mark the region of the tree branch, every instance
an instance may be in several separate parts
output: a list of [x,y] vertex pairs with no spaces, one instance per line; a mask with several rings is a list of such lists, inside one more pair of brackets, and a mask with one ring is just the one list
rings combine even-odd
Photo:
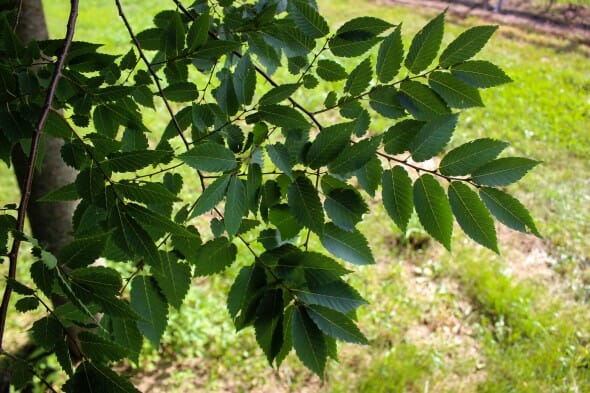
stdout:
[[[27,208],[29,204],[31,193],[36,161],[38,155],[41,135],[51,110],[59,81],[62,75],[62,70],[73,39],[78,12],[78,6],[79,0],[70,0],[71,5],[64,45],[61,53],[59,56],[42,111],[33,134],[29,156],[28,167],[24,183],[23,190],[19,206],[17,219],[16,232],[22,232],[24,227]],[[9,303],[12,292],[12,288],[7,285],[5,289],[0,308],[0,352],[3,352],[3,340]],[[21,238],[15,235],[9,257],[9,269],[8,278],[15,279],[19,251],[21,243]]]
[[144,63],[145,63],[163,101],[175,127],[187,150],[190,150],[190,144],[184,135],[181,127],[177,120],[173,110],[164,93],[159,78],[145,55],[137,38],[133,31],[131,26],[123,10],[120,0],[115,0],[119,15],[123,21],[128,32],[134,44],[137,48],[140,56]]

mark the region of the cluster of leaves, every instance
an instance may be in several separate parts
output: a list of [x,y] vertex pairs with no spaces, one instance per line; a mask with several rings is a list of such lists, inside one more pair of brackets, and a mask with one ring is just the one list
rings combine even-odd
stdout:
[[[176,1],[176,9],[156,14],[153,27],[136,34],[128,27],[134,45],[123,57],[98,53],[99,44],[73,42],[44,134],[63,139],[62,160],[79,171],[75,182],[44,196],[45,201],[80,200],[73,218],[74,240],[53,256],[34,244],[38,260],[30,268],[36,288],[29,288],[13,280],[8,283],[21,296],[16,308],[23,313],[43,305],[48,314],[33,324],[31,335],[40,346],[54,353],[69,377],[65,391],[135,391],[131,384],[108,368],[110,363],[126,358],[137,362],[144,336],[157,348],[166,326],[169,306],[180,308],[194,276],[218,274],[235,261],[239,242],[252,253],[252,261],[241,268],[228,295],[228,311],[238,330],[253,325],[258,342],[271,364],[278,366],[293,348],[303,364],[322,377],[328,357],[336,359],[336,340],[362,344],[369,343],[355,323],[355,310],[366,302],[343,278],[351,272],[340,261],[361,265],[375,263],[367,240],[356,227],[369,210],[366,200],[381,192],[383,204],[395,224],[404,231],[414,210],[430,235],[450,250],[454,218],[469,237],[498,253],[493,217],[514,230],[539,234],[524,206],[500,188],[518,180],[538,162],[522,157],[497,158],[508,144],[488,138],[474,140],[444,153],[459,119],[458,110],[483,105],[479,90],[511,81],[495,64],[473,59],[497,28],[493,25],[470,28],[441,50],[445,12],[431,20],[412,40],[407,52],[402,43],[401,26],[373,17],[359,17],[346,22],[333,33],[312,0],[259,0],[253,3],[199,0],[186,9]],[[63,40],[22,44],[13,33],[14,14],[2,14],[0,21],[0,157],[9,164],[11,149],[30,140]],[[161,134],[154,133],[142,120],[142,107],[169,111],[170,122]],[[323,80],[333,87],[320,108],[312,109],[294,97],[301,93],[312,94]],[[84,360],[72,365],[66,329],[74,324],[86,328],[75,341]],[[118,269],[91,265],[99,257],[135,267],[135,275],[124,281]],[[15,224],[10,213],[0,215],[0,245],[3,249]],[[181,192],[184,183],[203,186],[197,200],[185,200]],[[388,117],[393,125],[383,133],[370,128],[374,116]],[[62,295],[69,302],[53,309],[41,299]],[[210,231],[194,226],[199,217],[211,212]],[[316,236],[328,253],[308,250],[310,236]],[[337,59],[361,57],[352,70],[347,70]],[[192,167],[194,178],[186,179],[174,171],[180,166]],[[423,163],[440,155],[442,159],[436,170]]]

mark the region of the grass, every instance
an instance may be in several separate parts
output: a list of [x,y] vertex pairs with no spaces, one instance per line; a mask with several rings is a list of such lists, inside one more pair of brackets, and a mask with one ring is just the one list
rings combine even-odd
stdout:
[[[508,189],[530,207],[544,238],[543,242],[511,234],[502,237],[502,257],[479,248],[456,229],[451,255],[427,239],[414,217],[407,237],[399,233],[377,202],[372,205],[372,212],[362,227],[374,250],[378,265],[359,269],[352,282],[372,303],[359,311],[360,326],[372,342],[370,347],[341,345],[340,363],[329,362],[326,382],[319,381],[291,355],[279,371],[270,370],[249,329],[236,335],[224,306],[225,295],[238,270],[237,264],[216,278],[195,280],[183,308],[170,314],[170,326],[158,351],[146,345],[139,365],[121,365],[145,391],[255,391],[470,392],[553,392],[590,391],[590,366],[588,302],[590,298],[589,243],[590,164],[587,157],[590,146],[590,76],[586,71],[589,57],[582,51],[567,50],[568,43],[529,32],[502,28],[479,58],[495,60],[516,82],[483,93],[487,107],[464,113],[453,146],[473,137],[497,137],[512,142],[511,154],[531,156],[545,162],[519,185]],[[335,25],[362,13],[402,24],[407,38],[416,32],[435,12],[386,6],[366,1],[319,1],[323,10]],[[104,51],[113,51],[129,41],[110,0],[86,1],[77,33],[77,40],[106,41]],[[145,17],[163,4],[154,0],[142,2],[123,2],[137,31],[150,23]],[[63,34],[61,22],[67,13],[66,2],[45,2],[52,36]],[[0,175],[0,203],[16,201],[16,184],[4,166]],[[483,21],[449,18],[445,43],[467,27]],[[10,333],[21,338],[31,322],[16,318],[9,320]],[[152,125],[165,123],[156,112],[147,112],[146,117]],[[389,126],[383,120],[372,125],[377,132]],[[311,105],[319,105],[324,97],[309,97]],[[239,265],[249,263],[249,257],[241,251]],[[20,266],[19,277],[26,276],[27,260]],[[344,65],[353,68],[353,60]]]

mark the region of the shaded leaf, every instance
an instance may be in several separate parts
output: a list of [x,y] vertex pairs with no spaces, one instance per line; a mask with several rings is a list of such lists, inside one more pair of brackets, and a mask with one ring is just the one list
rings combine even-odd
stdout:
[[371,160],[376,154],[377,148],[379,147],[381,140],[381,136],[376,136],[372,138],[363,140],[350,146],[346,146],[334,160],[328,164],[328,168],[331,173],[346,174],[357,170],[361,168]]
[[300,300],[307,304],[312,304],[324,306],[344,313],[350,312],[367,303],[358,293],[353,287],[340,280],[322,285],[310,287],[309,289],[298,289],[294,290]]
[[413,39],[408,52],[405,62],[406,67],[413,73],[417,74],[424,70],[430,65],[437,55],[442,40],[444,29],[444,18],[447,10],[445,10],[430,21],[419,31]]
[[322,234],[324,223],[324,212],[317,191],[310,180],[305,176],[299,176],[289,186],[287,194],[288,204],[294,217],[300,224],[305,226],[315,233]]
[[205,189],[197,201],[194,209],[190,217],[191,218],[196,217],[214,208],[222,199],[226,192],[227,187],[231,178],[231,176],[227,174],[218,178]]
[[372,68],[370,58],[366,58],[366,59],[359,63],[350,73],[346,81],[344,88],[344,92],[346,92],[353,96],[358,95],[362,93],[367,89],[372,78]]
[[332,223],[326,223],[324,231],[320,238],[322,245],[331,253],[335,256],[343,259],[349,262],[359,265],[371,264],[375,263],[373,256],[366,239],[357,229],[350,232],[342,230]]
[[185,263],[179,262],[174,254],[167,252],[160,252],[160,257],[155,261],[151,261],[151,271],[158,285],[169,304],[178,309],[179,309],[189,289],[191,281],[191,271],[190,266]]
[[502,191],[494,188],[482,187],[479,192],[480,196],[487,207],[494,216],[503,224],[515,230],[525,233],[532,233],[538,237],[542,237],[541,236],[529,212],[517,199]]
[[135,312],[141,316],[141,320],[137,321],[137,326],[142,333],[152,344],[154,348],[158,348],[160,343],[161,338],[167,325],[168,317],[168,307],[157,286],[151,276],[143,275],[138,275],[131,282],[130,298],[131,306]]
[[151,165],[156,165],[170,156],[170,152],[159,150],[138,150],[140,151],[118,152],[109,155],[109,158],[103,163],[108,165],[108,168],[115,172],[133,172]]
[[237,166],[237,162],[232,152],[224,146],[213,142],[208,142],[196,145],[190,150],[178,156],[178,158],[194,169],[210,172],[224,172],[233,170]]
[[335,189],[328,193],[324,202],[325,211],[330,219],[339,227],[345,230],[350,231],[354,230],[355,225],[362,220],[362,215],[368,212],[368,207],[358,192],[354,189],[342,188],[340,189]]
[[237,247],[225,237],[220,237],[204,243],[197,251],[197,253],[194,273],[196,276],[207,275],[211,275],[222,271],[234,262],[237,254]]
[[410,150],[412,154],[412,159],[418,162],[425,161],[433,157],[442,151],[451,138],[458,120],[458,113],[453,115],[441,116],[425,124],[416,135],[413,140]]
[[429,75],[429,86],[440,96],[441,96],[450,107],[463,109],[472,107],[485,106],[477,89],[463,82],[447,72],[435,71]]
[[243,217],[247,212],[246,197],[247,199],[246,188],[240,177],[234,175],[231,178],[228,186],[224,216],[225,229],[230,237],[235,235],[238,231]]
[[322,59],[317,62],[316,72],[319,77],[327,81],[336,81],[341,80],[346,78],[348,74],[342,65],[332,60],[326,59]]
[[306,35],[312,38],[320,38],[329,33],[329,26],[325,20],[309,2],[300,0],[289,0],[289,14],[293,19],[298,28]]
[[400,97],[400,101],[402,105],[409,112],[418,120],[426,121],[433,120],[437,117],[448,114],[451,112],[442,99],[433,91],[428,87],[418,82],[411,80],[404,80],[400,85],[400,91],[403,93]]
[[496,86],[513,81],[499,67],[487,61],[475,60],[465,62],[452,67],[451,71],[454,76],[471,86],[478,88],[486,88]]
[[385,152],[391,154],[400,154],[404,152],[409,151],[412,144],[412,142],[418,133],[426,123],[424,122],[412,119],[406,119],[397,123],[386,131],[383,136],[383,143]]
[[340,123],[322,129],[310,146],[306,154],[306,161],[308,166],[313,169],[317,169],[331,162],[349,143],[352,132],[351,123]]
[[539,162],[531,159],[519,157],[508,157],[494,160],[480,167],[472,173],[472,178],[475,183],[487,186],[505,186],[514,183],[520,179],[530,170],[540,163]]
[[402,231],[405,232],[412,213],[414,204],[413,199],[412,186],[412,182],[406,170],[401,166],[396,166],[391,170],[383,171],[382,190],[382,196],[383,204],[388,214]]
[[90,332],[83,331],[78,334],[77,339],[85,356],[95,362],[102,363],[106,363],[123,359],[128,355],[127,351],[120,345]]
[[352,320],[345,315],[341,313],[328,308],[316,305],[312,305],[306,309],[309,316],[320,330],[333,338],[348,342],[367,345],[369,343],[365,336],[361,332]]
[[386,83],[392,80],[396,76],[400,69],[404,54],[403,45],[401,35],[401,24],[396,27],[396,28],[388,37],[384,39],[380,46],[378,53],[376,67],[376,73],[380,82]]
[[74,376],[64,384],[64,390],[68,393],[86,392],[91,393],[100,393],[104,392],[121,393],[139,393],[139,391],[125,378],[117,374],[107,367],[90,361],[84,361],[77,367]]
[[472,57],[480,51],[485,45],[493,33],[497,30],[498,26],[475,26],[463,32],[453,41],[448,45],[442,53],[439,59],[439,65],[442,67],[447,68],[453,65],[464,62]]
[[298,357],[303,363],[307,367],[323,379],[323,375],[327,358],[327,353],[326,344],[322,333],[308,316],[304,308],[298,307],[294,309],[291,321],[292,329],[293,346]]
[[295,92],[301,85],[298,83],[294,83],[292,84],[286,84],[275,87],[262,96],[259,101],[259,105],[268,105],[277,104],[282,101],[292,96]]

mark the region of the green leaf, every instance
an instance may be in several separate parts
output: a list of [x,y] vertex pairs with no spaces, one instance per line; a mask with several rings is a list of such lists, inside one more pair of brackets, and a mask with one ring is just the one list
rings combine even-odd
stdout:
[[418,120],[424,121],[433,120],[437,117],[448,114],[451,112],[442,99],[429,88],[421,83],[411,80],[404,80],[400,85],[400,91],[403,93],[400,98],[401,104]]
[[289,14],[293,19],[297,27],[306,35],[311,38],[317,39],[322,37],[329,33],[329,26],[323,17],[319,14],[317,10],[306,1],[300,0],[289,0]]
[[463,82],[447,72],[435,71],[429,75],[429,85],[436,93],[442,97],[447,104],[451,107],[462,109],[481,106],[485,106],[477,89]]
[[451,247],[451,238],[453,226],[453,218],[452,211],[444,190],[437,180],[432,175],[426,174],[415,180],[413,189],[415,209],[422,225],[427,232],[449,250]]
[[141,320],[137,321],[137,326],[141,332],[152,344],[155,348],[159,348],[160,340],[166,328],[168,317],[168,306],[151,276],[143,275],[138,275],[131,282],[130,298],[131,306],[135,312],[141,316]]
[[332,190],[328,195],[327,193],[324,203],[325,210],[329,218],[339,227],[347,231],[353,231],[356,224],[362,220],[362,215],[368,212],[368,207],[358,192],[355,189],[342,188]]
[[235,175],[231,177],[228,187],[224,215],[225,229],[230,237],[234,236],[238,231],[243,217],[247,212],[246,197],[247,199],[246,189],[245,185],[239,177]]
[[372,78],[372,68],[370,58],[368,57],[356,66],[350,73],[346,81],[344,88],[344,92],[346,92],[353,96],[358,95],[362,93],[367,89]]
[[259,107],[259,111],[258,113],[262,119],[274,125],[282,128],[286,130],[297,129],[308,130],[311,126],[310,124],[298,110],[287,106],[277,105],[268,105]]
[[73,201],[79,199],[80,197],[77,191],[76,183],[69,183],[69,184],[54,190],[46,194],[42,197],[36,200],[42,202],[50,202],[69,201]]
[[376,155],[377,148],[379,147],[381,140],[381,136],[377,136],[370,139],[365,139],[359,142],[349,146],[346,146],[334,160],[328,164],[328,168],[331,173],[344,174],[352,172],[360,169]]
[[185,81],[183,82],[178,82],[170,85],[163,89],[163,96],[170,101],[179,102],[189,102],[198,99],[198,91],[197,87],[194,83]]
[[286,204],[282,204],[273,206],[269,209],[268,216],[269,221],[278,229],[281,235],[281,239],[290,239],[296,236],[300,231],[303,227],[297,221]]
[[323,129],[320,132],[312,143],[306,154],[306,161],[308,166],[313,169],[318,169],[332,161],[349,143],[352,132],[352,124],[350,123],[341,123],[330,126]]
[[343,314],[328,308],[316,305],[312,305],[306,309],[309,316],[317,326],[321,330],[330,337],[340,340],[348,342],[367,345],[369,342],[352,320]]
[[402,231],[405,232],[413,210],[413,205],[412,182],[406,170],[401,166],[396,166],[391,170],[384,171],[382,182],[382,196],[383,204],[388,214]]
[[462,176],[467,175],[483,165],[488,163],[497,157],[508,145],[508,143],[488,138],[483,138],[468,142],[452,150],[444,156],[439,165],[439,169],[442,174],[449,176]]
[[331,51],[335,56],[348,58],[360,56],[364,54],[381,40],[369,32],[362,30],[357,30],[355,31],[346,32],[342,34],[338,34],[329,40],[329,46]]
[[451,207],[457,221],[465,233],[475,241],[497,253],[499,253],[494,223],[490,213],[475,191],[471,190],[469,186],[461,182],[455,181],[450,184],[448,194]]
[[297,289],[293,290],[301,301],[307,304],[320,305],[341,312],[346,313],[350,312],[367,303],[358,293],[355,289],[340,279],[336,281],[318,286],[313,286],[308,289]]
[[345,79],[348,75],[344,67],[338,63],[332,60],[326,59],[322,59],[317,62],[316,72],[319,77],[327,81],[336,81],[340,80]]
[[6,285],[11,288],[15,293],[28,296],[28,295],[32,295],[36,292],[35,291],[27,286],[12,278],[7,278]]
[[398,99],[398,91],[393,87],[385,87],[381,86],[372,90],[369,95],[371,108],[381,115],[392,119],[396,119],[402,117],[406,114],[404,108],[400,103]]
[[442,40],[444,29],[444,18],[447,10],[445,10],[430,21],[419,31],[413,39],[408,52],[405,62],[406,67],[413,73],[417,74],[424,70],[430,65],[437,55]]
[[58,341],[65,334],[62,327],[56,318],[49,316],[40,319],[35,322],[31,328],[31,335],[33,339],[38,345],[47,350],[50,351],[54,349]]
[[92,236],[79,238],[61,248],[57,256],[60,264],[65,265],[72,269],[88,266],[101,256],[107,241],[112,233],[107,232]]
[[541,236],[529,212],[517,199],[502,191],[494,188],[482,187],[478,192],[484,203],[493,215],[502,223],[512,229],[525,233],[531,233],[540,238]]
[[539,162],[531,159],[519,157],[508,157],[494,160],[480,167],[472,173],[472,179],[476,184],[495,187],[500,186],[506,186],[515,182],[522,178],[527,172],[539,164]]
[[254,325],[256,336],[256,340],[266,356],[271,365],[281,348],[283,339],[283,291],[279,289],[267,291],[261,298],[256,312],[257,316]]
[[391,154],[400,154],[410,150],[413,140],[426,123],[424,122],[412,119],[408,119],[398,122],[387,130],[383,136],[383,143],[385,152]]
[[401,35],[401,24],[396,27],[396,28],[388,37],[384,39],[380,46],[378,53],[376,67],[376,73],[380,82],[385,83],[389,82],[396,76],[400,69],[404,54],[404,50]]
[[129,359],[137,364],[143,341],[143,338],[139,330],[135,321],[128,319],[119,318],[115,317],[111,317],[112,331],[113,341],[126,349],[129,355]]
[[71,280],[71,286],[74,291],[78,293],[82,289],[87,292],[97,296],[118,296],[120,290],[122,286],[121,276],[116,270],[100,266],[93,266],[91,267],[79,268],[72,271],[69,276]]
[[223,172],[230,171],[236,168],[237,162],[232,152],[224,146],[213,142],[208,142],[197,145],[190,150],[178,156],[178,158],[194,169],[210,172]]
[[277,104],[286,99],[291,97],[300,86],[300,83],[294,83],[290,84],[286,84],[275,87],[262,96],[259,101],[259,105],[268,105]]
[[109,158],[103,163],[108,165],[108,168],[115,172],[131,172],[139,170],[151,165],[156,165],[163,161],[170,156],[170,152],[159,150],[138,150],[140,151],[118,152],[114,153],[109,156]]
[[486,88],[496,86],[513,81],[498,66],[486,61],[474,60],[476,61],[468,61],[452,67],[451,71],[454,76],[471,86],[478,88]]
[[114,187],[118,195],[120,195],[127,199],[146,204],[170,204],[180,200],[177,196],[160,183],[151,183],[153,182],[140,183],[128,181],[122,181],[117,183]]
[[350,232],[342,230],[332,223],[325,224],[324,232],[320,238],[322,245],[331,253],[335,256],[357,265],[375,264],[375,261],[366,239],[357,229]]
[[220,237],[207,242],[200,247],[197,252],[194,274],[197,276],[210,275],[222,272],[224,270],[235,261],[237,253],[237,247],[225,237]]
[[151,261],[151,271],[158,285],[169,304],[178,309],[179,309],[189,289],[191,281],[191,270],[189,265],[178,261],[174,254],[167,252],[160,252],[160,257],[155,261]]
[[444,68],[447,68],[456,64],[461,63],[469,59],[479,52],[485,45],[494,32],[497,30],[498,26],[475,26],[461,33],[455,40],[450,43],[442,53],[439,59],[439,65]]
[[293,346],[298,357],[303,363],[307,367],[323,379],[323,375],[327,358],[327,353],[326,344],[322,333],[313,322],[302,307],[298,307],[294,309],[291,321],[292,329]]
[[34,297],[24,297],[20,299],[15,303],[15,309],[20,312],[22,313],[26,312],[31,311],[37,308],[40,304],[38,299]]
[[382,175],[383,169],[381,165],[381,162],[378,157],[373,157],[361,168],[356,171],[355,174],[361,187],[370,195],[373,197],[380,183]]
[[249,323],[253,317],[255,312],[258,298],[257,295],[262,287],[266,284],[265,273],[263,268],[257,264],[243,267],[232,285],[228,294],[227,305],[229,313],[234,322],[235,326],[239,330]]
[[441,116],[425,124],[416,135],[412,143],[410,150],[412,154],[412,159],[418,162],[425,161],[433,157],[442,151],[451,138],[458,120],[458,113],[453,115]]
[[206,43],[208,37],[209,25],[210,17],[208,12],[203,12],[197,16],[187,32],[186,41],[187,50],[191,52],[202,46],[202,45]]
[[317,78],[314,76],[310,74],[305,74],[307,75],[304,75],[302,80],[303,82],[303,86],[307,89],[313,89],[318,86],[319,82]]
[[127,356],[127,351],[121,346],[104,338],[90,332],[82,331],[78,334],[77,339],[85,356],[95,362],[102,363],[106,363],[123,359]]
[[303,271],[306,279],[310,286],[319,286],[337,281],[342,276],[352,272],[345,268],[339,263],[333,259],[325,255],[316,252],[306,251],[304,252],[299,252],[280,258],[274,266],[276,272],[281,278],[288,277],[292,274],[296,275],[298,271]]
[[227,187],[231,178],[232,177],[227,174],[218,178],[211,184],[205,189],[197,201],[194,209],[190,217],[191,218],[196,217],[214,208],[222,199],[226,192]]
[[282,143],[277,143],[273,145],[267,145],[266,150],[271,160],[276,167],[284,173],[291,178],[293,177],[292,170],[292,164],[290,155],[288,149]]
[[250,105],[254,96],[256,85],[256,71],[252,62],[250,56],[243,56],[239,61],[236,67],[233,77],[233,84],[238,102],[243,105]]
[[176,223],[167,217],[142,206],[132,203],[128,203],[125,207],[125,212],[137,220],[141,224],[149,230],[150,228],[163,230],[171,234],[184,237],[194,237],[194,233],[188,230],[181,225]]
[[294,307],[292,304],[285,309],[283,320],[283,325],[282,327],[283,335],[282,345],[279,352],[275,358],[275,364],[277,368],[279,367],[290,352],[293,347],[292,336],[292,318]]
[[287,194],[288,204],[295,219],[302,225],[307,227],[312,231],[316,233],[321,234],[323,230],[324,222],[324,213],[320,199],[317,191],[310,180],[305,176],[299,176],[289,186]]
[[65,393],[75,393],[79,392],[98,393],[105,392],[114,393],[139,393],[139,391],[125,378],[117,374],[107,367],[94,362],[85,361],[78,366],[74,375],[64,386]]

